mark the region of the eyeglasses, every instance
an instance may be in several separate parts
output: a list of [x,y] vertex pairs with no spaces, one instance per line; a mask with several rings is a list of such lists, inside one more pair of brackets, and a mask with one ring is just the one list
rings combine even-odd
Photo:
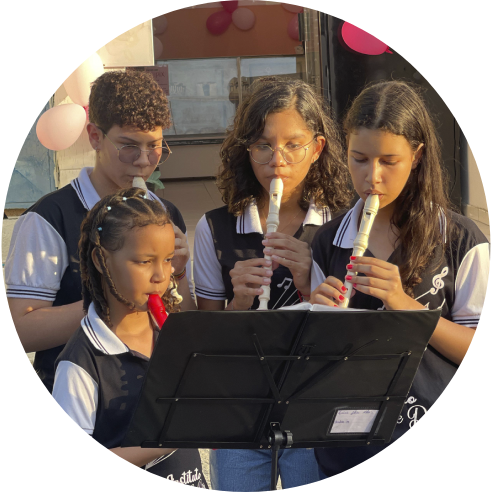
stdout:
[[304,145],[296,144],[288,144],[282,148],[278,147],[274,149],[268,144],[259,144],[251,145],[247,150],[250,154],[252,160],[259,164],[266,164],[270,162],[273,157],[275,151],[279,150],[284,160],[289,164],[295,164],[300,162],[305,158],[309,146],[315,141],[317,137],[314,137],[312,141]]
[[118,148],[107,135],[101,130],[103,134],[113,145],[117,151],[119,160],[123,163],[132,164],[137,160],[138,160],[142,152],[147,153],[149,162],[153,167],[160,163],[164,163],[172,152],[169,148],[167,143],[164,141],[166,147],[157,147],[147,150],[142,150],[138,145],[124,145]]

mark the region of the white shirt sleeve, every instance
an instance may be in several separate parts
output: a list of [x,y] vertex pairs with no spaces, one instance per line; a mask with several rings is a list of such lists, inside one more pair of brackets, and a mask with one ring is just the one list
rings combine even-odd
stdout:
[[51,462],[52,492],[68,492],[89,490],[90,484],[87,483],[90,460],[90,445],[89,437],[93,432],[96,419],[96,413],[98,402],[98,385],[85,370],[69,361],[61,361],[56,369],[55,382],[51,399]]
[[[193,274],[191,257],[191,253],[186,265],[186,277],[188,284],[190,292],[190,294],[193,300],[195,299],[194,289]],[[187,242],[189,243],[187,232],[185,234]]]
[[465,256],[459,267],[455,283],[455,300],[451,312],[453,322],[470,327],[476,327],[478,323],[484,303],[489,275],[490,259],[490,247],[488,243],[482,243],[472,248]]
[[16,221],[5,266],[5,282],[7,286],[7,296],[15,298],[28,298],[53,301],[60,287],[61,279],[69,263],[67,249],[64,241],[55,229],[43,218],[35,212],[28,212]]
[[222,277],[222,268],[217,258],[211,231],[204,214],[199,221],[195,229],[194,248],[193,274],[195,287],[195,292],[196,296],[213,300],[227,300],[224,283]]

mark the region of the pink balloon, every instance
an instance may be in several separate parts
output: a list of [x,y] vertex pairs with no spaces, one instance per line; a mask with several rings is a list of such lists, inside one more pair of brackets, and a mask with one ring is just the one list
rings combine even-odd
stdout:
[[158,39],[155,35],[153,38],[154,48],[154,58],[155,60],[159,58],[161,55],[163,51],[163,45],[159,38]]
[[163,15],[156,18],[152,19],[153,29],[154,34],[163,34],[166,30],[168,25],[168,21],[165,15]]
[[36,126],[36,133],[38,138],[42,145],[51,150],[63,150],[74,144],[81,134],[86,124],[86,112],[84,108],[77,104],[63,104],[52,108],[41,115]]
[[250,29],[254,26],[255,22],[255,15],[250,9],[244,8],[239,8],[233,12],[232,16],[232,20],[234,24],[238,29],[246,31]]
[[385,52],[391,53],[387,45],[367,32],[347,22],[344,22],[341,32],[344,41],[348,47],[357,52],[369,55],[379,55]]
[[299,13],[303,12],[303,7],[293,5],[284,3],[282,3],[281,6],[286,10],[293,13]]
[[238,1],[223,1],[219,2],[221,3],[225,11],[229,12],[230,13],[234,12],[238,7]]
[[214,35],[220,35],[224,33],[227,29],[232,21],[232,17],[230,13],[225,11],[220,11],[214,13],[209,16],[206,22],[206,26],[210,33]]
[[294,40],[299,41],[299,32],[298,17],[294,16],[289,22],[287,29],[287,32],[290,38]]

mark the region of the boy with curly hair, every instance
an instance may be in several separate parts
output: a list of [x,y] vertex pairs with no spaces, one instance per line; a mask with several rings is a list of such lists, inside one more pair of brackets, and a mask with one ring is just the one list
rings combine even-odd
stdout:
[[[43,197],[20,217],[15,226],[5,267],[5,279],[10,310],[19,336],[26,352],[36,352],[34,368],[48,390],[52,391],[54,376],[54,363],[65,344],[79,326],[83,316],[79,261],[77,249],[81,224],[87,213],[100,199],[121,189],[131,187],[136,175],[146,180],[160,163],[167,159],[171,151],[162,137],[162,130],[170,127],[170,114],[166,96],[150,74],[136,71],[128,72],[115,71],[103,73],[92,85],[89,106],[89,121],[87,128],[90,144],[96,152],[95,168],[83,168],[78,177],[62,188]],[[189,259],[189,250],[185,234],[186,228],[180,212],[172,203],[162,200],[175,226],[175,254],[173,265],[178,279],[186,275],[186,265]],[[186,278],[180,283],[179,292],[184,298],[183,310],[194,308]],[[148,199],[159,200],[154,194],[148,192]]]

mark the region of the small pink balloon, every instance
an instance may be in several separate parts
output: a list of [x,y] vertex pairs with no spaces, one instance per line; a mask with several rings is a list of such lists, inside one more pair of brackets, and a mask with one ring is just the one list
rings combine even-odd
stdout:
[[158,39],[155,35],[153,38],[154,48],[154,58],[155,60],[159,58],[162,54],[163,50],[163,45],[159,38]]
[[168,21],[165,15],[163,15],[156,18],[152,19],[153,29],[154,35],[163,34],[166,30],[168,25]]
[[255,22],[255,15],[250,9],[244,8],[239,8],[233,12],[232,16],[232,20],[234,24],[238,29],[246,31],[250,29],[254,26]]
[[206,26],[210,33],[214,35],[220,35],[224,33],[227,29],[232,21],[232,17],[230,13],[225,11],[220,11],[214,13],[209,16],[206,22]]
[[299,32],[298,17],[294,16],[289,22],[287,29],[287,32],[290,38],[294,40],[299,41]]
[[36,133],[38,138],[42,145],[51,150],[63,150],[74,144],[81,134],[86,124],[86,112],[83,107],[77,104],[63,104],[52,108],[42,114],[37,123],[36,128]]
[[238,1],[223,1],[219,2],[221,3],[225,11],[232,13],[238,8]]
[[286,10],[293,13],[299,13],[303,12],[303,7],[299,6],[291,5],[292,4],[281,3],[281,6]]

